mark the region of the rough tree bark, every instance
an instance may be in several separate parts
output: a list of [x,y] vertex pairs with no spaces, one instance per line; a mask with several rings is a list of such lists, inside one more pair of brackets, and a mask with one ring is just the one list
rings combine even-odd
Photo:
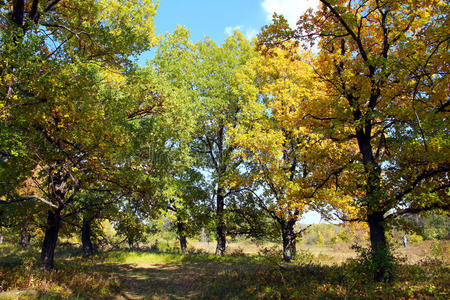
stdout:
[[220,186],[217,190],[217,209],[216,207],[217,221],[216,232],[217,244],[215,254],[218,255],[223,256],[225,255],[226,245],[226,231],[223,213],[224,215],[224,191]]
[[187,250],[187,241],[184,228],[184,224],[181,220],[177,220],[177,232],[180,243],[180,248],[182,253],[185,254]]
[[[392,268],[390,254],[385,234],[385,229],[384,225],[385,221],[383,207],[383,201],[380,199],[383,194],[380,186],[381,168],[377,162],[373,153],[372,141],[372,127],[370,123],[365,123],[365,132],[360,128],[356,130],[356,133],[359,149],[362,156],[362,160],[367,178],[366,195],[366,204],[369,210],[367,217],[367,222],[369,226],[369,231],[371,246],[371,258],[372,262],[376,268],[374,279],[379,282],[382,281],[390,281],[392,278]],[[359,120],[360,116],[355,112],[355,119]]]
[[281,224],[282,230],[283,254],[283,260],[287,262],[289,262],[296,257],[296,235],[294,229],[295,222],[289,221],[284,221],[279,223]]
[[48,215],[44,239],[42,247],[41,258],[42,265],[45,270],[50,270],[54,268],[54,252],[56,247],[61,220],[60,211],[58,210],[49,210]]
[[[56,208],[50,208],[48,212],[47,222],[45,230],[45,234],[41,252],[41,262],[44,269],[49,270],[54,269],[54,253],[58,239],[58,235],[62,219],[61,213],[65,206],[73,201],[74,197],[79,189],[79,181],[74,178],[70,173],[62,173],[60,170],[50,175],[50,178],[53,203],[58,203],[53,206]],[[69,198],[65,199],[68,191],[67,183],[71,176],[74,182],[73,191]]]
[[392,267],[390,264],[390,256],[389,247],[386,239],[384,223],[384,213],[380,212],[376,212],[368,215],[368,222],[370,233],[371,251],[372,261],[376,267],[376,271],[374,275],[374,279],[379,282],[384,280],[385,281],[390,281],[392,278]]
[[93,255],[94,254],[94,250],[91,238],[91,227],[92,219],[89,219],[85,217],[83,217],[82,232],[81,236],[82,242],[83,254],[85,257],[89,257]]

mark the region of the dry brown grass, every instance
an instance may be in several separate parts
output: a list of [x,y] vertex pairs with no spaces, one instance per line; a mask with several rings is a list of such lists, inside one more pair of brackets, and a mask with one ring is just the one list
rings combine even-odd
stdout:
[[[307,251],[314,255],[316,262],[328,265],[335,263],[341,264],[348,259],[356,258],[357,254],[350,244],[328,245],[309,245],[301,244],[297,246],[297,251]],[[407,264],[416,264],[420,261],[428,257],[433,257],[432,251],[433,245],[433,241],[423,241],[416,243],[410,243],[406,249],[401,244],[393,245],[393,251],[397,256],[405,258]],[[281,250],[281,246],[279,244],[267,242],[263,243],[248,241],[231,241],[227,243],[227,254],[234,254],[240,253],[248,255],[257,255],[263,248],[275,248]],[[216,242],[211,242],[189,241],[189,248],[199,250],[209,254],[214,254],[216,245]],[[448,250],[450,247],[450,241],[442,241],[440,245],[446,253],[441,254],[445,258],[450,256]]]
[[[268,242],[263,244],[258,242],[246,241],[241,241],[237,242],[229,241],[227,244],[227,253],[229,254],[242,252],[243,254],[250,255],[257,255],[259,251],[263,248],[268,247],[277,247],[277,244]],[[189,246],[194,249],[199,249],[209,254],[214,254],[216,247],[216,242],[210,242],[190,241]]]

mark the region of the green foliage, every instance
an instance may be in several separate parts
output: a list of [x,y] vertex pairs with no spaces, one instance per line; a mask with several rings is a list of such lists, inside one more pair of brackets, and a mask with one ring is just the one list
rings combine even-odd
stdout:
[[318,231],[317,236],[317,245],[324,245],[325,243],[324,237],[323,236],[320,231]]
[[364,278],[374,278],[379,275],[380,270],[385,270],[386,274],[383,274],[383,278],[386,278],[386,280],[391,280],[393,275],[392,270],[397,268],[400,263],[405,261],[405,259],[397,257],[393,254],[388,251],[376,251],[376,249],[370,248],[366,248],[355,244],[351,247],[359,254],[356,260],[355,259],[354,270],[355,274],[364,274]]
[[311,264],[315,259],[315,258],[314,254],[307,250],[299,250],[301,251],[297,251],[294,262],[296,264],[302,265],[303,264]]
[[[240,189],[234,182],[239,178],[241,160],[235,157],[236,148],[230,141],[229,130],[237,124],[238,103],[242,95],[237,88],[239,81],[235,74],[250,58],[256,55],[250,43],[239,32],[227,38],[221,46],[209,39],[194,43],[189,40],[189,30],[180,26],[172,33],[168,34],[161,40],[155,57],[151,62],[159,72],[169,80],[173,89],[179,91],[190,106],[188,119],[193,122],[191,139],[188,141],[192,166],[188,164],[172,171],[173,180],[168,180],[166,193],[169,209],[173,211],[172,217],[186,224],[186,235],[192,234],[194,226],[196,230],[206,226],[226,228],[236,233],[248,230],[239,228],[244,219],[237,216],[232,209],[242,196],[235,191]],[[210,213],[215,205],[218,214]],[[227,202],[226,209],[223,201]],[[215,202],[213,207],[211,201]]]
[[[258,35],[258,48],[268,57],[276,55],[280,47],[287,51],[292,44],[283,41],[294,40],[294,47],[301,43],[305,47],[318,45],[317,55],[311,60],[317,81],[324,84],[319,94],[306,104],[307,108],[290,120],[311,126],[315,136],[319,136],[321,141],[328,141],[330,149],[337,148],[336,156],[325,169],[324,179],[314,183],[319,187],[336,177],[334,197],[325,201],[335,209],[322,210],[326,213],[340,216],[342,220],[357,219],[369,223],[372,247],[378,251],[388,251],[389,247],[383,239],[386,221],[407,213],[416,213],[439,208],[448,210],[449,163],[448,146],[448,101],[449,88],[447,75],[449,66],[448,39],[448,3],[441,1],[421,2],[419,6],[415,1],[335,1],[321,0],[321,9],[309,10],[300,17],[295,29],[290,29],[287,22],[282,16],[274,15],[273,24],[265,27],[262,33]],[[388,259],[377,255],[373,259]],[[378,261],[378,266],[383,268],[383,261]]]
[[330,239],[330,242],[333,244],[346,243],[350,242],[350,240],[349,233],[345,230],[343,230],[341,231]]
[[448,243],[442,242],[441,242],[434,240],[431,246],[431,253],[433,257],[433,258],[438,259],[442,261],[445,261],[445,259],[448,255],[449,251],[449,248]]
[[[24,257],[6,256],[0,267],[0,290],[32,289],[51,297],[72,298],[113,297],[119,288],[117,280],[77,257],[79,251],[60,244],[56,255],[64,259],[57,271],[43,272],[37,267],[36,246],[51,224],[46,224],[48,211],[55,217],[60,236],[71,238],[83,220],[90,219],[94,237],[115,245],[126,239],[130,246],[146,242],[161,220],[162,231],[149,252],[110,252],[102,257],[104,263],[217,264],[230,266],[204,282],[204,296],[276,298],[405,297],[447,297],[448,268],[443,266],[449,245],[436,241],[449,239],[448,212],[449,147],[448,130],[448,4],[443,1],[363,1],[321,1],[323,9],[304,14],[293,31],[282,16],[274,15],[274,22],[259,35],[260,54],[238,31],[219,45],[209,38],[196,43],[190,42],[188,29],[180,27],[160,40],[154,36],[153,18],[158,4],[154,0],[0,1],[0,224],[5,240],[16,242],[20,234],[33,238],[29,250],[18,252]],[[354,247],[360,257],[341,266],[321,266],[310,261],[330,261],[331,255],[299,251],[293,269],[280,269],[281,252],[275,247],[262,250],[258,259],[247,258],[240,247],[225,258],[203,254],[182,256],[163,252],[175,252],[175,233],[166,231],[177,224],[178,236],[195,236],[204,227],[203,237],[210,239],[213,226],[225,238],[245,234],[260,240],[279,240],[279,231],[313,206],[327,216],[335,213],[344,220],[357,219],[371,223],[372,249]],[[383,239],[375,241],[391,225],[399,225],[410,234],[409,242],[420,244],[423,237],[434,241],[430,249],[434,259],[411,267],[393,255]],[[330,225],[318,225],[306,233],[306,243],[321,246],[350,242],[353,231]],[[389,280],[394,266],[400,271],[391,286],[364,281],[356,276],[370,278],[379,271]],[[156,57],[143,68],[136,66],[136,57],[157,43]],[[443,213],[392,221],[397,216],[440,208]],[[315,55],[299,51],[298,42],[319,44]],[[390,231],[390,239],[398,243],[400,231]],[[249,271],[234,266],[245,261]]]
[[414,233],[414,234],[411,235],[409,239],[410,242],[413,243],[418,243],[423,241],[423,237],[420,235],[418,235]]
[[282,251],[279,247],[275,246],[271,247],[266,247],[260,250],[259,250],[258,254],[261,258],[262,262],[270,266],[274,267],[278,266],[278,264],[282,262]]
[[438,239],[439,240],[448,240],[450,237],[450,230],[449,221],[450,217],[447,212],[442,214],[438,213],[431,213],[423,218],[423,234],[425,239],[430,240]]
[[[118,230],[126,235],[132,243],[142,240],[143,218],[156,213],[158,194],[164,185],[163,178],[172,166],[180,162],[186,147],[179,146],[177,151],[168,150],[189,132],[175,125],[188,129],[186,118],[180,117],[186,107],[178,104],[182,103],[180,94],[172,90],[163,76],[159,76],[153,67],[139,68],[135,65],[135,58],[156,43],[153,22],[157,5],[152,1],[83,0],[67,3],[56,1],[46,4],[40,1],[9,1],[1,4],[0,17],[0,77],[0,128],[8,129],[0,131],[0,180],[8,183],[0,188],[1,213],[4,224],[13,227],[14,215],[19,215],[21,220],[47,226],[45,217],[49,208],[65,221],[61,226],[61,235],[73,234],[72,224],[78,225],[83,217],[94,218],[93,229],[98,231],[100,219],[117,217],[121,201],[127,201],[128,211],[123,213],[122,218],[116,218]],[[128,216],[139,210],[139,216],[134,219]],[[25,13],[20,8],[20,3],[25,3]],[[153,152],[158,159],[145,154]]]

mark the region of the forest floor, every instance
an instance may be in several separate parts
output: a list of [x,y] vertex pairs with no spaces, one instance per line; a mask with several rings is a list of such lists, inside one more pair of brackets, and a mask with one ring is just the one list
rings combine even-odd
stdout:
[[79,250],[72,247],[61,247],[56,258],[56,272],[43,272],[37,265],[37,257],[28,252],[21,252],[16,249],[4,247],[0,249],[0,291],[0,299],[201,299],[358,299],[362,298],[381,299],[449,299],[450,275],[448,256],[448,242],[440,243],[421,242],[406,249],[398,248],[397,254],[403,258],[396,269],[394,282],[388,283],[376,283],[370,280],[358,261],[352,258],[356,257],[356,252],[347,245],[331,246],[299,246],[297,260],[290,264],[282,263],[279,259],[279,252],[271,245],[258,252],[246,242],[230,244],[230,256],[220,257],[210,254],[210,249],[199,244],[194,245],[197,253],[187,255],[149,250],[125,250],[109,251],[98,255],[92,259],[82,259],[79,255]]
[[226,295],[236,296],[242,293],[238,287],[239,283],[235,282],[231,285],[224,285],[225,278],[231,274],[239,274],[255,269],[255,266],[238,264],[204,263],[198,263],[194,264],[147,265],[131,266],[119,265],[107,266],[112,270],[118,274],[122,289],[119,294],[114,297],[114,299],[231,299]]
[[[212,255],[198,257],[196,261],[191,259],[185,259],[180,262],[151,264],[143,262],[145,255],[138,257],[132,255],[126,258],[128,262],[136,264],[120,265],[114,264],[108,265],[113,267],[124,266],[125,271],[120,269],[116,271],[122,283],[122,291],[114,299],[213,299],[270,298],[285,295],[277,292],[282,285],[288,285],[285,280],[292,280],[290,272],[295,271],[299,266],[295,264],[285,265],[268,257],[262,260],[258,259],[257,253],[262,254],[261,248],[249,242],[230,243],[228,250],[233,256],[215,259]],[[311,279],[320,273],[326,274],[337,265],[342,265],[346,260],[356,258],[356,252],[347,245],[324,246],[310,245],[299,245],[298,249],[300,257],[297,261]],[[405,265],[412,265],[419,264],[431,256],[431,243],[427,242],[413,244],[408,248],[397,248],[397,255],[403,258]],[[340,298],[358,298],[359,292],[348,287],[339,287],[343,290],[334,292],[332,287],[329,292],[318,293],[317,297],[328,296]],[[212,254],[214,250],[213,243],[193,242],[193,248],[200,249],[205,253]],[[325,286],[329,283],[329,279],[323,277],[320,283]],[[298,296],[309,297],[308,293],[298,293]],[[273,249],[275,245],[265,245],[266,249]],[[270,250],[267,251],[264,256],[271,256]],[[272,283],[272,288],[269,279],[277,278]],[[365,292],[361,295],[369,295]],[[410,291],[408,297],[412,296]]]

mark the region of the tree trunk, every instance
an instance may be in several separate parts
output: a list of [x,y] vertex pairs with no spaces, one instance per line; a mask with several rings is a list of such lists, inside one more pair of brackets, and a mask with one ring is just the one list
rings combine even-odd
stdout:
[[368,223],[370,232],[371,250],[371,258],[373,263],[376,270],[374,275],[374,279],[379,282],[393,279],[392,278],[392,272],[391,259],[385,233],[384,220],[384,213],[380,212],[376,212],[368,215]]
[[[366,192],[366,205],[369,211],[367,217],[370,233],[372,267],[376,270],[374,274],[374,279],[379,282],[392,279],[392,258],[389,252],[389,247],[386,240],[384,222],[384,214],[383,191],[381,187],[381,168],[374,156],[372,145],[371,126],[370,119],[365,119],[365,133],[362,127],[356,130],[356,134],[360,152],[362,155],[365,173],[367,177]],[[356,116],[354,120],[359,120]]]
[[226,248],[226,232],[225,225],[223,217],[224,209],[224,197],[223,192],[224,192],[222,188],[218,188],[217,199],[217,206],[216,210],[217,216],[217,225],[216,229],[217,245],[215,254],[217,255],[224,256]]
[[24,17],[24,7],[25,5],[24,0],[14,0],[13,2],[12,21],[18,26],[22,28],[23,27]]
[[59,210],[55,211],[49,210],[48,214],[46,230],[45,231],[45,235],[42,247],[41,258],[42,265],[45,270],[50,270],[54,268],[54,254],[58,237],[58,234],[60,226],[61,219]]
[[94,254],[94,250],[91,239],[91,225],[92,219],[88,219],[84,217],[83,216],[82,232],[81,237],[82,241],[83,253],[84,257],[89,257],[93,255]]
[[184,224],[179,219],[177,222],[177,230],[178,236],[180,243],[181,252],[184,254],[186,253],[187,249],[187,242],[184,229]]
[[287,262],[289,262],[296,257],[296,237],[294,229],[295,222],[287,221],[289,222],[283,222],[280,224],[282,228],[283,253],[283,260]]
[[24,223],[22,227],[21,234],[19,239],[18,244],[21,248],[25,249],[29,246],[31,238],[31,236],[29,232],[28,231],[28,227],[26,223]]

